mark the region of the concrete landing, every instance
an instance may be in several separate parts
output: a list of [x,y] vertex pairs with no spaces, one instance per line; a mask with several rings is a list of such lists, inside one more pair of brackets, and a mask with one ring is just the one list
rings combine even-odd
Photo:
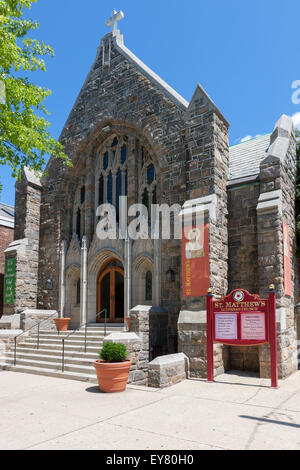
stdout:
[[85,449],[130,450],[149,449],[153,450],[228,449],[300,449],[300,372],[280,384],[280,390],[270,389],[268,380],[234,374],[220,376],[215,383],[209,384],[201,380],[189,380],[168,389],[160,390],[128,386],[126,393],[109,395],[100,393],[97,386],[75,381],[64,381],[60,379],[1,371],[0,376],[0,414],[1,418],[0,439],[0,449]]

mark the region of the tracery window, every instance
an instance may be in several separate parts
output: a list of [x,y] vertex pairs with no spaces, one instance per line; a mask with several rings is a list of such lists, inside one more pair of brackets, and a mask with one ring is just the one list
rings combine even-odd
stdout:
[[97,177],[98,181],[96,185],[97,190],[96,199],[99,205],[106,203],[110,203],[116,207],[117,222],[119,219],[119,197],[128,195],[128,168],[127,164],[128,158],[128,136],[115,136],[107,141],[104,150],[100,156],[100,162],[98,166]]
[[141,177],[140,194],[140,199],[143,205],[147,207],[149,218],[149,223],[151,218],[151,204],[157,204],[157,188],[156,173],[154,165],[152,160],[148,152],[147,152],[143,146],[141,149],[141,162],[140,173]]
[[81,183],[76,192],[74,200],[73,213],[73,231],[77,236],[80,242],[84,234],[85,218],[85,206],[86,194],[85,179],[86,178],[82,177]]

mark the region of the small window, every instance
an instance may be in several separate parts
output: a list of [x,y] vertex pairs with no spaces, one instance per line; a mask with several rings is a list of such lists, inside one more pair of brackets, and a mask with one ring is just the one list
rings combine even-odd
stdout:
[[80,195],[80,199],[82,205],[85,201],[85,186],[82,186],[81,188]]
[[107,151],[104,155],[103,160],[103,170],[105,171],[108,167],[109,159],[109,155]]
[[147,188],[145,188],[143,194],[142,203],[147,209],[149,212],[149,196]]
[[76,233],[79,239],[81,238],[81,213],[80,209],[78,209],[76,217]]
[[153,164],[150,164],[148,168],[147,169],[147,183],[150,187],[153,182],[155,178],[155,170]]
[[77,289],[76,294],[76,304],[79,305],[80,305],[81,297],[81,286],[80,277],[77,282],[76,289]]
[[152,198],[152,202],[153,204],[157,204],[157,189],[155,185],[153,192]]
[[151,271],[149,271],[146,273],[145,282],[145,300],[148,301],[152,301],[152,275]]
[[115,137],[113,141],[111,148],[112,146],[112,148],[118,146],[118,139]]
[[110,204],[114,203],[113,202],[113,186],[112,173],[110,172],[108,177],[107,188],[107,202]]
[[104,182],[103,175],[101,175],[99,179],[99,183],[98,188],[99,193],[98,202],[99,206],[103,204],[104,200]]
[[122,165],[126,162],[127,156],[127,146],[125,145],[123,145],[121,151],[121,161]]

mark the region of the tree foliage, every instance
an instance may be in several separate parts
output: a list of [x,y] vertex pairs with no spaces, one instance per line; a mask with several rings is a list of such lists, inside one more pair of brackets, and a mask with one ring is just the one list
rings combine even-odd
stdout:
[[24,165],[37,172],[42,171],[46,162],[47,155],[61,158],[66,165],[72,165],[64,152],[61,144],[52,138],[48,130],[49,124],[43,115],[49,114],[42,102],[51,94],[50,90],[33,84],[26,76],[30,72],[39,71],[47,71],[43,57],[47,56],[54,57],[53,49],[42,42],[28,36],[28,33],[33,32],[39,28],[39,24],[33,20],[29,20],[24,17],[24,10],[31,7],[38,0],[0,0],[0,81],[4,82],[6,97],[5,104],[0,104],[0,164],[8,164],[11,168],[13,176],[18,177]]

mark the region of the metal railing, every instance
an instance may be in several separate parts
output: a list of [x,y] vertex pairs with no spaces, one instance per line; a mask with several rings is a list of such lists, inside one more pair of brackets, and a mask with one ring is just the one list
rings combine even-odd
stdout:
[[[38,328],[37,343],[37,350],[39,350],[40,342],[40,325],[45,322],[49,321],[49,320],[54,318],[57,317],[57,313],[54,313],[56,314],[50,316],[45,319],[42,320],[34,325],[28,329],[19,334],[14,337],[14,366],[16,366],[17,360],[17,339],[27,333],[33,329],[37,327]],[[60,321],[60,318],[58,318],[58,321]],[[59,334],[59,329],[58,331],[58,336]]]
[[[65,337],[62,340],[62,371],[64,374],[65,366],[65,341],[69,339],[69,337],[70,337],[83,328],[85,328],[85,332],[84,351],[86,354],[87,350],[87,334],[88,326],[94,323],[92,322],[88,322],[86,323],[81,325],[76,329],[71,332]],[[107,309],[104,309],[96,315],[96,319],[101,318],[102,313],[103,314],[105,315],[104,330],[104,336],[106,336],[107,330]]]

